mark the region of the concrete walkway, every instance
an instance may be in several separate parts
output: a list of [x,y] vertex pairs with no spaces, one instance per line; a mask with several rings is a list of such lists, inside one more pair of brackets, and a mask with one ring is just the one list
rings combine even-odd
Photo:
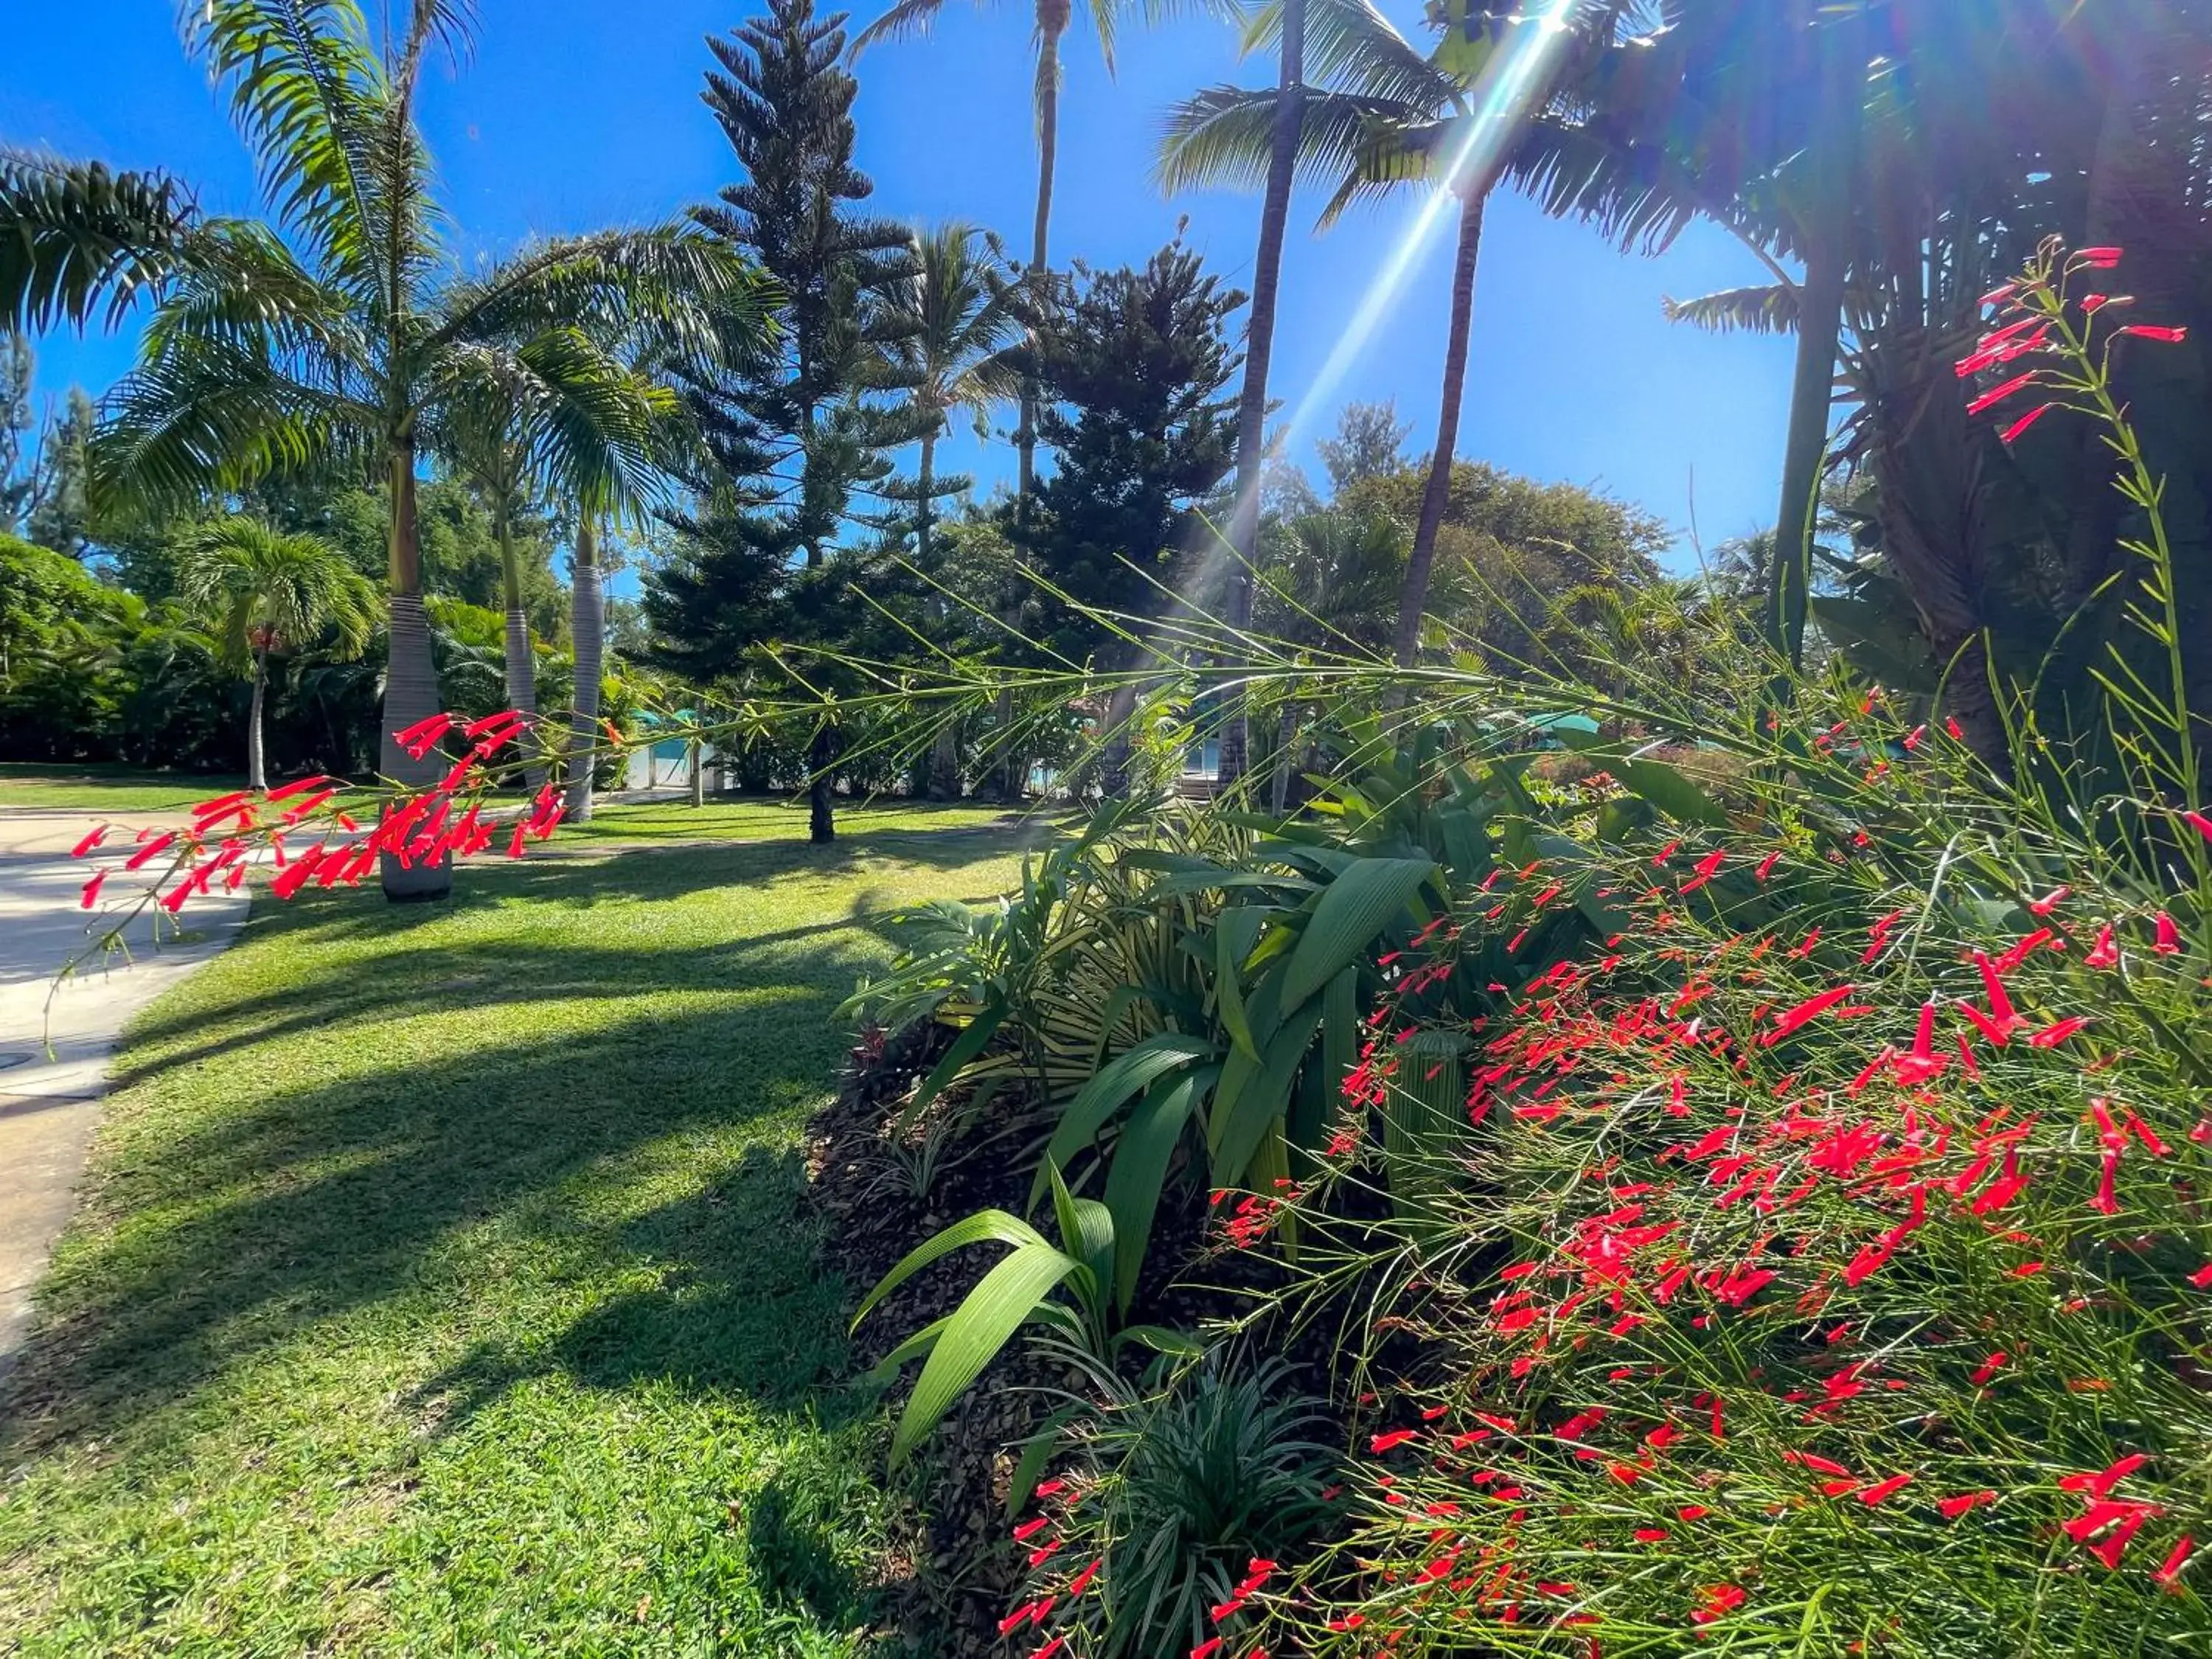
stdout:
[[43,809],[0,808],[0,1376],[10,1368],[28,1330],[33,1291],[71,1211],[106,1089],[108,1062],[123,1028],[140,1010],[228,945],[247,912],[246,896],[217,893],[189,907],[181,939],[165,916],[158,943],[148,917],[134,920],[129,936],[130,956],[89,960],[58,986],[55,976],[106,924],[79,907],[88,867],[69,858],[68,850],[95,822],[109,822],[114,839],[127,839],[141,824],[169,822],[166,817],[123,814],[102,816]]

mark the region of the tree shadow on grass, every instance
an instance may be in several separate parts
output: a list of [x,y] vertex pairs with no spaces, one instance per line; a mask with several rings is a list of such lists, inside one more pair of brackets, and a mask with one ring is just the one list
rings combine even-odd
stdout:
[[[767,957],[781,950],[794,967],[819,959],[821,939],[856,927],[888,943],[890,921],[901,905],[896,880],[899,867],[956,868],[1012,848],[996,831],[887,832],[882,846],[759,846],[649,850],[461,869],[451,905],[388,907],[373,891],[310,896],[294,910],[258,902],[242,937],[297,930],[303,941],[335,944],[358,938],[386,951],[464,908],[530,901],[577,908],[623,901],[659,902],[712,889],[772,889],[776,883],[809,878],[846,879],[880,863],[885,880],[855,891],[841,916],[675,953],[597,950],[587,942],[565,942],[558,951],[518,954],[510,942],[447,941],[410,951],[404,985],[345,965],[291,984],[281,1012],[252,989],[224,1002],[199,999],[140,1020],[113,1070],[115,1087],[126,1088],[155,1073],[210,1060],[291,1033],[372,1014],[381,1017],[575,997],[627,998],[657,989],[743,988]],[[856,957],[833,983],[839,1000],[872,959]]]
[[[680,952],[578,949],[411,950],[399,963],[403,981],[365,987],[336,979],[291,994],[281,1028],[332,1030],[418,1005],[454,1006],[438,985],[475,970],[489,977],[462,1006],[486,1008],[487,1046],[441,1056],[394,1052],[389,1066],[336,1081],[270,1085],[257,1072],[223,1076],[221,1091],[180,1078],[173,1096],[119,1125],[90,1207],[95,1219],[57,1260],[42,1328],[0,1397],[0,1457],[71,1436],[106,1436],[326,1321],[338,1337],[390,1347],[400,1369],[463,1321],[513,1331],[479,1340],[474,1394],[503,1365],[515,1376],[558,1369],[611,1389],[651,1376],[787,1401],[842,1365],[841,1286],[814,1278],[814,1237],[799,1218],[800,1176],[784,1127],[821,1095],[843,1045],[832,1012],[875,948],[851,939],[733,940],[702,979]],[[737,994],[538,1041],[501,1026],[501,1000],[538,996],[555,977],[582,996],[634,996],[658,987]],[[665,1176],[670,1136],[696,1137],[705,1191],[635,1211],[640,1160]],[[566,1306],[597,1282],[623,1286],[537,1350],[519,1304]]]

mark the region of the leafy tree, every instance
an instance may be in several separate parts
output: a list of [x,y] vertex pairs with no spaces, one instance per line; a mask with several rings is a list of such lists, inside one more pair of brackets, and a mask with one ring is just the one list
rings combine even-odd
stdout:
[[26,523],[29,540],[75,558],[83,558],[92,540],[89,475],[91,445],[96,428],[96,410],[90,397],[80,387],[70,387],[62,415],[50,424],[43,440],[43,491],[33,506]]
[[[1535,668],[1587,674],[1607,684],[1607,666],[1578,631],[1596,595],[1645,587],[1659,580],[1658,556],[1673,544],[1668,526],[1645,512],[1571,483],[1539,483],[1479,463],[1460,460],[1450,465],[1437,534],[1432,617],[1500,672],[1512,674]],[[1426,503],[1435,468],[1426,461],[1355,483],[1339,495],[1335,510],[1358,519],[1382,516],[1413,526]]]
[[1392,475],[1402,470],[1406,463],[1404,449],[1413,423],[1398,420],[1394,399],[1377,403],[1351,403],[1340,412],[1334,436],[1320,441],[1316,447],[1330,480],[1333,493],[1340,493],[1364,480]]
[[[1036,52],[1033,83],[1039,147],[1039,173],[1030,257],[1024,273],[1032,308],[1044,304],[1050,269],[1048,245],[1059,140],[1058,112],[1061,76],[1060,43],[1073,18],[1072,0],[1034,0],[1033,33]],[[854,37],[854,54],[878,40],[927,36],[944,6],[945,0],[895,0],[891,7]],[[1017,500],[1024,512],[1034,488],[1039,389],[1033,383],[1023,388],[1020,419],[1015,434],[1018,453]],[[1109,73],[1114,66],[1114,47],[1122,0],[1090,0],[1090,12]],[[1146,0],[1147,21],[1165,12],[1164,0]]]
[[12,535],[21,528],[40,495],[38,423],[32,403],[35,383],[35,356],[29,342],[18,333],[0,336],[0,534]]
[[[94,454],[94,484],[171,502],[204,498],[283,471],[336,465],[386,481],[394,504],[386,568],[392,622],[380,770],[406,784],[428,785],[442,762],[410,757],[388,735],[435,710],[440,698],[425,613],[416,504],[418,463],[452,401],[493,374],[532,373],[527,346],[593,321],[658,325],[683,338],[702,295],[733,309],[751,276],[711,238],[673,227],[547,243],[475,277],[455,277],[440,258],[429,153],[415,120],[415,95],[429,52],[464,44],[467,9],[456,0],[415,0],[381,42],[356,0],[209,0],[183,14],[189,45],[228,94],[234,119],[255,155],[275,222],[206,216],[174,179],[13,152],[0,157],[0,325],[24,328],[119,317],[143,296],[155,302],[139,368],[122,385]],[[388,897],[438,897],[451,887],[448,865],[386,858],[382,880]]]
[[[1044,395],[1039,430],[1054,453],[1055,470],[1038,489],[1038,514],[1014,537],[1040,576],[1080,606],[1139,614],[1156,609],[1160,588],[1172,588],[1179,560],[1204,534],[1196,510],[1222,482],[1235,460],[1235,399],[1226,395],[1241,363],[1228,337],[1228,321],[1246,297],[1203,270],[1200,258],[1177,243],[1161,249],[1144,266],[1093,272],[1079,264],[1074,291],[1037,325],[1033,343],[1017,352]],[[1038,619],[1044,643],[1064,657],[1081,660],[1103,643],[1093,623],[1054,600]]]
[[[704,462],[694,470],[697,510],[673,517],[680,545],[649,576],[645,598],[658,665],[702,684],[742,674],[769,641],[834,634],[826,613],[852,602],[836,573],[857,550],[844,539],[850,526],[895,532],[905,522],[896,503],[916,492],[896,482],[890,452],[937,431],[944,415],[921,398],[899,406],[886,395],[919,387],[919,319],[891,297],[915,276],[911,232],[902,226],[851,211],[873,188],[853,163],[854,79],[843,67],[842,15],[817,18],[811,0],[772,0],[769,13],[709,43],[717,61],[705,94],[745,175],[694,217],[708,233],[756,260],[779,292],[774,337],[736,354],[716,373],[684,377],[685,406],[700,437]],[[811,757],[814,840],[834,837],[830,794],[839,739],[827,723],[815,734]],[[893,355],[912,346],[911,368]]]
[[209,528],[186,544],[178,568],[183,599],[210,617],[225,665],[244,671],[252,687],[247,732],[248,785],[256,790],[267,788],[263,714],[270,658],[332,635],[340,657],[358,657],[367,642],[375,608],[372,587],[338,550],[311,536],[283,533],[257,520],[237,516]]

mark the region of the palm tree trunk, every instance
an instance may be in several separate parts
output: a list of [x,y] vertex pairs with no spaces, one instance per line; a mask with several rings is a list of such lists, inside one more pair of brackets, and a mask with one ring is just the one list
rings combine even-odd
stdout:
[[918,495],[916,522],[918,559],[925,571],[929,568],[933,507],[932,492],[934,480],[933,456],[937,434],[933,428],[922,435],[917,478]]
[[[520,567],[510,514],[502,502],[495,516],[495,535],[501,562],[505,621],[505,685],[509,708],[525,715],[520,740],[526,754],[536,755],[542,742],[538,730],[533,653],[527,612],[523,601]],[[547,769],[533,763],[524,770],[526,787],[534,793],[544,786]]]
[[835,841],[832,768],[837,757],[837,744],[827,726],[817,732],[811,744],[808,756],[809,769],[810,839],[812,843],[828,845]]
[[267,787],[264,735],[264,713],[266,683],[266,649],[257,648],[253,653],[247,752],[248,788],[264,792]]
[[597,564],[595,529],[587,514],[579,519],[572,573],[572,638],[574,651],[573,709],[566,785],[566,817],[572,822],[587,822],[592,816],[594,754],[599,738],[599,717],[604,651],[605,614],[600,573]]
[[[1032,307],[1041,309],[1047,295],[1049,225],[1056,165],[1060,42],[1072,15],[1071,0],[1037,0],[1036,15],[1036,94],[1039,148],[1039,170],[1030,263],[1025,274]],[[1024,379],[1021,392],[1018,444],[1017,521],[1024,523],[1035,480],[1036,426],[1039,405],[1038,388],[1033,379]]]
[[1840,346],[1848,259],[1842,249],[1823,238],[1808,246],[1801,308],[1798,345],[1766,621],[1770,643],[1802,664],[1820,489],[1827,451],[1836,361]]
[[[441,699],[421,586],[414,447],[411,438],[403,437],[392,444],[389,472],[391,502],[388,574],[390,595],[389,659],[383,702],[379,764],[381,774],[409,789],[426,789],[434,783],[448,763],[434,749],[418,761],[398,744],[393,734],[436,713]],[[386,852],[380,860],[381,884],[387,899],[394,902],[434,901],[448,896],[452,884],[450,858],[444,855],[404,867],[396,855]]]
[[930,766],[928,793],[932,799],[945,800],[957,799],[960,792],[959,760],[959,730],[957,720],[946,718],[935,734]]
[[1770,642],[1802,666],[1820,484],[1826,469],[1837,361],[1840,352],[1850,258],[1849,245],[1855,204],[1851,198],[1863,120],[1869,38],[1867,10],[1863,4],[1853,25],[1831,24],[1825,49],[1832,55],[1825,82],[1813,205],[1802,234],[1807,272],[1800,301],[1799,333],[1767,621]]
[[1401,601],[1395,646],[1398,666],[1411,669],[1418,661],[1423,614],[1434,563],[1436,544],[1447,505],[1464,386],[1476,276],[1482,237],[1486,193],[1470,187],[1464,192],[1455,264],[1442,401],[1437,435]]
[[[1304,0],[1283,0],[1279,86],[1248,322],[1244,377],[1240,394],[1236,492],[1230,533],[1233,562],[1229,575],[1224,618],[1232,631],[1249,629],[1253,611],[1254,574],[1265,450],[1267,392],[1282,258],[1304,109],[1303,64]],[[1249,734],[1245,696],[1236,690],[1224,708],[1217,773],[1218,787],[1227,788],[1246,770]]]

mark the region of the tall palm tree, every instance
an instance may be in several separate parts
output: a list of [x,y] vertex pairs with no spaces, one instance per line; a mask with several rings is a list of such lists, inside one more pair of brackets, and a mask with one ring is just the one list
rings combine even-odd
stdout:
[[[505,619],[505,690],[508,706],[524,714],[536,746],[537,704],[532,646],[514,528],[517,513],[550,496],[577,502],[587,518],[654,493],[663,430],[679,408],[677,394],[635,370],[615,347],[577,328],[548,331],[480,365],[477,377],[441,410],[440,449],[473,477],[489,497],[501,560]],[[533,764],[526,774],[533,790],[543,781],[544,767]]]
[[268,787],[263,732],[268,659],[331,635],[337,659],[356,659],[368,641],[376,610],[374,589],[337,549],[312,535],[283,533],[256,518],[228,518],[189,539],[181,550],[176,575],[184,602],[211,617],[221,660],[247,673],[252,684],[247,741],[249,787],[260,791]]
[[[1039,170],[1030,256],[1023,275],[1034,307],[1041,309],[1048,298],[1045,286],[1049,270],[1049,230],[1056,173],[1060,79],[1060,41],[1073,19],[1073,0],[1033,0],[1033,38],[1036,50],[1033,88],[1039,150]],[[876,41],[927,36],[942,11],[946,0],[894,0],[893,5],[854,36],[850,51],[854,58]],[[1016,433],[1018,456],[1017,511],[1024,511],[1034,489],[1037,390],[1032,382],[1021,386],[1019,422]],[[1117,24],[1126,0],[1089,0],[1090,14],[1109,72],[1113,72]],[[1174,10],[1177,0],[1143,0],[1143,16],[1149,24]]]
[[[1541,15],[1458,14],[1433,52],[1423,55],[1364,0],[1304,0],[1306,36],[1298,86],[1260,91],[1211,88],[1171,111],[1158,169],[1166,186],[1273,181],[1277,137],[1288,104],[1297,108],[1297,167],[1336,185],[1320,222],[1330,226],[1352,204],[1405,182],[1426,182],[1449,192],[1457,205],[1457,228],[1438,425],[1401,595],[1394,647],[1401,666],[1415,661],[1457,437],[1486,199],[1497,183],[1510,182],[1605,224],[1631,240],[1664,240],[1688,214],[1653,186],[1624,176],[1603,144],[1555,116],[1561,88],[1589,75],[1559,44],[1571,43],[1584,60],[1599,58],[1628,9],[1613,0],[1591,0]],[[1518,62],[1526,94],[1506,114],[1477,103],[1477,91],[1497,85]]]
[[587,822],[592,816],[593,778],[592,753],[597,748],[605,650],[605,598],[598,555],[598,512],[587,509],[579,513],[573,549],[571,579],[571,635],[573,659],[572,714],[565,794],[566,815],[571,822]]
[[[526,346],[574,330],[658,325],[704,346],[698,306],[738,300],[753,281],[739,259],[704,234],[677,225],[548,242],[479,276],[460,277],[441,259],[429,155],[415,119],[415,96],[428,52],[465,42],[465,0],[412,0],[398,26],[380,38],[356,0],[209,0],[184,15],[188,46],[228,93],[234,118],[257,160],[271,222],[204,216],[174,179],[15,153],[0,157],[0,327],[118,320],[137,299],[154,301],[139,367],[117,391],[94,454],[95,486],[153,500],[189,499],[307,465],[356,466],[388,489],[391,659],[384,698],[381,770],[404,786],[427,787],[443,763],[435,755],[411,757],[391,734],[436,710],[439,696],[423,603],[416,508],[417,464],[453,403],[502,374],[531,373]],[[437,898],[451,888],[447,864],[386,858],[381,875],[388,898]]]
[[936,471],[936,446],[957,409],[971,412],[981,436],[989,409],[1018,390],[1019,383],[1005,355],[1019,331],[1012,289],[998,276],[1002,258],[995,236],[963,222],[951,222],[913,233],[911,271],[886,288],[879,300],[888,320],[886,352],[910,402],[924,419],[915,486],[918,554],[926,566],[931,557],[935,500],[952,481],[940,481]]

